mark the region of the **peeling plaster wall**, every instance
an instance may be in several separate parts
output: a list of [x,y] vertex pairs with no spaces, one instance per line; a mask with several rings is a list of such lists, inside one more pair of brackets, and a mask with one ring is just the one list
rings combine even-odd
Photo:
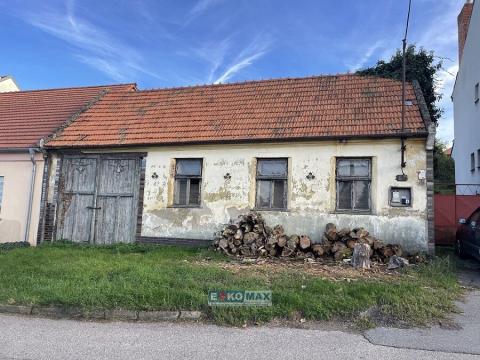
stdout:
[[[199,239],[210,240],[222,224],[255,207],[255,179],[256,157],[284,157],[289,158],[288,211],[261,211],[270,225],[281,223],[288,233],[307,233],[315,241],[320,241],[326,222],[333,222],[341,226],[364,226],[375,235],[389,242],[398,243],[411,250],[427,250],[426,184],[418,179],[417,171],[426,169],[425,139],[407,140],[406,162],[407,182],[397,182],[394,177],[400,173],[400,141],[395,139],[373,140],[350,140],[345,143],[330,141],[301,143],[221,145],[148,148],[142,229],[142,236]],[[372,157],[372,214],[366,215],[335,213],[335,157]],[[173,208],[173,182],[175,158],[203,158],[202,203],[201,208]],[[411,208],[393,208],[389,206],[389,190],[391,186],[412,187],[412,200]],[[305,177],[311,172],[316,176],[311,181]],[[228,172],[232,176],[229,180],[224,177]]]

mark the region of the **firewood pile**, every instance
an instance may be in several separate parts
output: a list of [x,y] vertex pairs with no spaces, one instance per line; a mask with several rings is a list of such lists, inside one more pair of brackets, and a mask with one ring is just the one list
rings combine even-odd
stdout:
[[245,215],[241,215],[236,223],[228,224],[216,235],[213,245],[215,250],[220,251],[230,256],[257,257],[275,257],[299,259],[311,259],[327,257],[333,258],[337,261],[352,258],[355,247],[358,243],[364,246],[357,246],[357,251],[361,254],[370,251],[370,260],[377,262],[386,262],[394,255],[401,257],[403,253],[402,248],[398,245],[385,244],[380,240],[370,235],[368,231],[363,228],[347,229],[337,229],[335,225],[331,223],[327,224],[321,243],[313,243],[308,235],[287,235],[282,225],[277,225],[272,228],[267,226],[261,214],[254,212]]

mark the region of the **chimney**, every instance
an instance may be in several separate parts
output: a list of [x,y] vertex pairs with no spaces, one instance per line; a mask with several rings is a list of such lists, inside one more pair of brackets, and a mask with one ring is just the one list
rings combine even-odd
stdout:
[[461,61],[465,44],[467,37],[468,30],[470,21],[472,15],[473,7],[473,0],[466,0],[466,1],[457,19],[458,27],[458,35],[459,57],[459,64]]

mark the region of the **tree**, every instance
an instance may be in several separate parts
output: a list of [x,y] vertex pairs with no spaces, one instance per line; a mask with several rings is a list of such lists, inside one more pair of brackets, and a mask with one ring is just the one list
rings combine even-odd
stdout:
[[[417,52],[416,45],[409,45],[406,50],[406,77],[407,81],[418,80],[433,122],[437,122],[443,111],[437,107],[437,102],[441,99],[442,94],[436,93],[435,88],[436,80],[435,76],[437,72],[442,66],[442,62],[436,62],[433,51],[427,51],[421,47]],[[365,75],[369,75],[385,77],[400,80],[402,79],[402,52],[398,49],[397,52],[393,55],[389,61],[379,60],[375,66],[357,71],[358,74]]]
[[437,139],[435,143],[434,154],[434,171],[435,191],[436,192],[444,193],[455,192],[455,187],[451,185],[455,183],[455,166],[453,158],[450,155],[446,154],[447,146],[445,143],[438,139]]

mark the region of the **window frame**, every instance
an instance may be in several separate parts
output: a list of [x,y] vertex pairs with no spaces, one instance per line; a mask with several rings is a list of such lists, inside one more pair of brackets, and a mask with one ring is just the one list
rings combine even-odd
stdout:
[[[269,157],[267,158],[256,158],[256,182],[255,205],[255,209],[265,211],[288,211],[288,183],[289,169],[288,158],[282,157],[275,158]],[[276,161],[281,160],[285,161],[286,167],[286,175],[259,175],[259,166],[260,162],[265,161]],[[270,183],[269,195],[270,201],[270,207],[265,207],[259,206],[259,187],[260,181],[269,181]],[[284,181],[284,187],[283,200],[284,207],[273,207],[274,201],[274,185],[275,181]]]
[[475,172],[475,152],[472,152],[470,155],[470,170],[472,173]]
[[[173,198],[173,203],[172,207],[181,208],[198,208],[202,206],[202,191],[203,169],[203,158],[176,158],[175,161],[174,191]],[[187,160],[192,160],[200,162],[200,175],[178,175],[178,163]],[[198,204],[189,204],[190,198],[190,185],[192,179],[199,179],[199,199]],[[186,204],[179,204],[178,201],[180,197],[179,195],[180,191],[179,180],[187,180],[186,197]]]
[[474,87],[474,101],[476,105],[480,100],[480,82],[477,82]]
[[[368,214],[372,213],[372,162],[373,162],[371,157],[335,157],[335,180],[336,192],[335,211],[339,213],[349,213],[364,214]],[[369,176],[347,176],[339,175],[338,170],[338,163],[343,160],[364,160],[368,161],[369,169]],[[368,209],[355,209],[354,205],[355,203],[355,188],[354,183],[357,181],[368,181]],[[340,199],[339,194],[339,182],[352,182],[351,191],[351,208],[339,208],[339,201]]]
[[480,169],[480,149],[477,149],[477,168]]

